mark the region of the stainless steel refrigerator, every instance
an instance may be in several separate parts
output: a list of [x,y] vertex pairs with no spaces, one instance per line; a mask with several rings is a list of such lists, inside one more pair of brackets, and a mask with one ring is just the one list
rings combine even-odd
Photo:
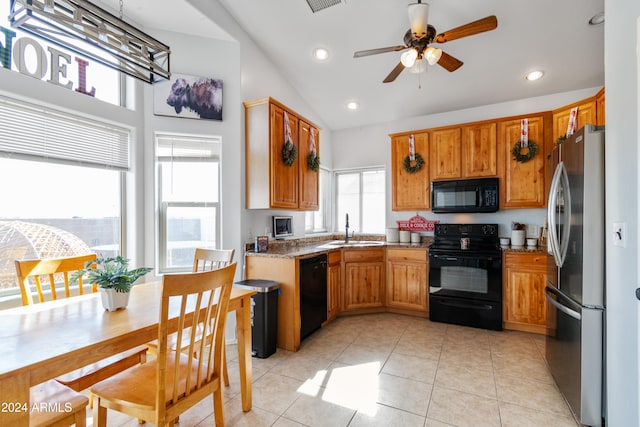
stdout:
[[557,268],[550,269],[545,294],[548,308],[547,325],[549,333],[546,339],[546,358],[552,374],[560,390],[570,405],[578,420],[587,426],[601,426],[603,421],[604,347],[605,271],[604,139],[604,128],[587,125],[565,140],[559,147],[559,162],[555,169],[549,195],[548,208],[548,249]]

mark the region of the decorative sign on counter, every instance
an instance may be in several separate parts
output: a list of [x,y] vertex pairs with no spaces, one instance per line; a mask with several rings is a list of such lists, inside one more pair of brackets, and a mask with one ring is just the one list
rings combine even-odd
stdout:
[[421,216],[417,215],[406,221],[398,220],[397,222],[399,230],[406,230],[420,232],[433,232],[435,228],[435,224],[440,222],[436,220],[428,220]]
[[255,239],[255,252],[267,252],[268,250],[268,246],[269,240],[268,236],[257,236]]

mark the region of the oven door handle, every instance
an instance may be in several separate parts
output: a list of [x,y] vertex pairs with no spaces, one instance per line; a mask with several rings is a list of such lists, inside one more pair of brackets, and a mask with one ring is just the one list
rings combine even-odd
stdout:
[[446,306],[447,306],[459,308],[471,308],[488,310],[492,310],[494,308],[490,305],[486,304],[474,304],[457,301],[450,300],[446,299],[448,300],[443,300],[439,303]]

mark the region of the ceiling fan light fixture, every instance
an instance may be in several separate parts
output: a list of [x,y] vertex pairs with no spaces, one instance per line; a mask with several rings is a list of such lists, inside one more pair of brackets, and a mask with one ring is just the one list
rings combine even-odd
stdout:
[[407,68],[411,68],[415,63],[418,56],[418,52],[413,48],[408,50],[401,54],[401,62],[403,66]]
[[415,63],[409,70],[410,73],[417,74],[422,73],[427,71],[427,60],[424,58],[420,59],[417,59]]
[[439,48],[428,47],[425,51],[424,55],[427,62],[431,65],[435,65],[440,59],[442,55],[442,50]]
[[415,38],[421,38],[427,35],[427,30],[429,11],[429,4],[418,1],[418,3],[410,3],[408,6],[408,12],[409,20],[411,27],[411,32]]

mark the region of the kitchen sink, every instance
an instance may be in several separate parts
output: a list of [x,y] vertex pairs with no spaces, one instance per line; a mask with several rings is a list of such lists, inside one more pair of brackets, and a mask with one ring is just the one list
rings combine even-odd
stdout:
[[337,241],[332,241],[326,244],[328,245],[335,246],[347,246],[351,247],[372,246],[378,246],[383,245],[387,242],[383,241],[379,241],[357,240],[351,240],[347,241],[341,240],[335,240]]

